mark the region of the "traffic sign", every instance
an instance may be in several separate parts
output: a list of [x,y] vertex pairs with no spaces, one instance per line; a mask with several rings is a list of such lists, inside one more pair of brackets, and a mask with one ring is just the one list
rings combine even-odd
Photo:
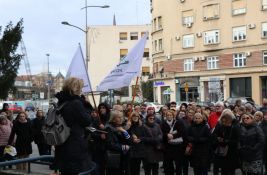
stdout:
[[185,83],[185,92],[188,92],[188,83]]

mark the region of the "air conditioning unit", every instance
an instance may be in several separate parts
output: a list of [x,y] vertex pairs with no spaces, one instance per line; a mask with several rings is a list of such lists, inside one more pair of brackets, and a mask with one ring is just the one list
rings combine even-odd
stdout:
[[195,57],[193,58],[195,62],[199,60],[199,57]]
[[251,29],[253,29],[257,26],[254,24],[248,24],[248,28]]
[[202,33],[201,32],[197,32],[199,33],[196,33],[197,38],[198,37],[202,37]]
[[204,20],[208,20],[208,17],[204,16],[203,19]]
[[123,43],[123,41],[121,40],[119,40],[119,43]]
[[181,3],[185,2],[185,0],[180,0]]
[[192,27],[192,23],[186,23],[186,27],[189,28],[191,28]]
[[168,55],[166,56],[168,61],[169,60],[171,59],[171,55]]
[[251,56],[251,52],[247,52],[245,53],[247,57]]
[[180,36],[176,35],[178,36],[175,36],[175,40],[178,40],[176,41],[180,40]]

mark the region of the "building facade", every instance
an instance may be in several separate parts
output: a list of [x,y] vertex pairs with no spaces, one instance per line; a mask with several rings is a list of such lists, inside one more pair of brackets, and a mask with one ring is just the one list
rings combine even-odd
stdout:
[[267,0],[259,0],[251,2],[247,0],[232,0],[228,1],[212,0],[168,0],[168,2],[161,0],[151,0],[152,26],[152,49],[153,69],[154,91],[154,100],[164,104],[169,101],[211,101],[213,102],[225,100],[229,97],[252,97],[257,104],[261,104],[262,98],[267,97]]
[[[130,50],[147,31],[150,32],[151,26],[149,25],[117,25],[113,25],[105,26],[89,26],[89,57],[88,72],[89,76],[92,86],[93,91],[96,91],[96,88],[100,83],[120,61]],[[133,96],[134,88],[136,87],[137,96],[136,100],[139,101],[141,100],[139,89],[140,91],[140,81],[146,81],[152,71],[151,46],[150,37],[148,37],[144,52],[142,66],[142,75],[140,75],[139,83],[135,86],[136,79],[134,79],[129,87],[122,88],[117,90],[120,97],[116,99],[115,104],[117,100],[122,101],[131,101]],[[100,96],[98,92],[96,92],[95,95],[96,104],[98,104],[100,100]],[[108,100],[106,99],[101,99],[101,101]]]

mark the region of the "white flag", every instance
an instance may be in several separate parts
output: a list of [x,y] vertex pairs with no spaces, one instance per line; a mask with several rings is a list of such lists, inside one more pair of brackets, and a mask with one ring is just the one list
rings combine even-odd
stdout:
[[97,91],[106,91],[110,89],[115,89],[127,86],[129,86],[133,78],[139,75],[140,73],[143,56],[143,55],[148,33],[146,33],[140,40],[130,51],[127,55],[127,56],[123,58],[120,62],[104,79],[97,88]]
[[75,54],[74,57],[73,57],[67,73],[66,78],[75,77],[81,79],[83,79],[84,86],[82,90],[82,92],[91,92],[91,86],[88,74],[86,69],[85,62],[82,51],[81,46],[79,45]]

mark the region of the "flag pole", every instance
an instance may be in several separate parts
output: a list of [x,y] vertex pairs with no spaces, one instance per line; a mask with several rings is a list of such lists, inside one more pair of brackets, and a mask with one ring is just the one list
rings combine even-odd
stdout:
[[[133,93],[131,105],[133,109],[133,106],[136,94],[136,88],[138,83],[139,77],[140,76],[137,76],[135,86]],[[129,115],[131,115],[131,114],[133,110],[132,108],[131,111]],[[127,117],[130,118],[130,116]]]

